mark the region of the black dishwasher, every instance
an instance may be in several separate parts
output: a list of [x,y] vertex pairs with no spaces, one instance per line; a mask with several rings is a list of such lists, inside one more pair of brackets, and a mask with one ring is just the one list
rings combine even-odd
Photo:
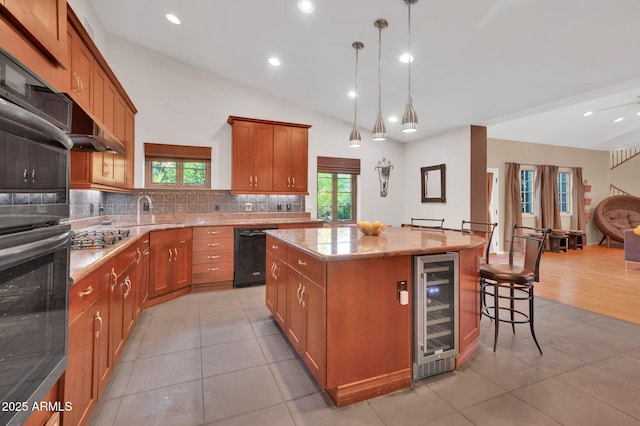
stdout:
[[266,235],[264,231],[268,229],[278,229],[275,227],[262,227],[258,228],[235,228],[234,255],[234,287],[242,287],[260,284],[264,284],[266,279]]

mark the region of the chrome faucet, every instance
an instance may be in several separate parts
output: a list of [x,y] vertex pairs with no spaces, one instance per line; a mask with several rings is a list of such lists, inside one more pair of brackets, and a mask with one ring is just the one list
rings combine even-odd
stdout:
[[142,195],[138,197],[137,202],[136,224],[141,224],[141,202],[144,198],[148,203],[149,207],[149,210],[151,214],[151,224],[155,224],[155,217],[153,213],[153,204],[151,198],[147,195]]

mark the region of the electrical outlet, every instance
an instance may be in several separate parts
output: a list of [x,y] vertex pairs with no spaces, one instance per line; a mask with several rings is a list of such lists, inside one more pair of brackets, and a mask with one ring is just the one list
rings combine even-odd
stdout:
[[277,211],[281,211],[282,209],[282,205],[283,204],[279,203],[277,205]]
[[148,212],[149,210],[149,203],[143,203],[142,208],[143,206],[143,212]]
[[291,204],[289,203],[286,204],[286,209],[287,211],[291,210]]
[[252,203],[245,203],[245,211],[247,212],[251,212],[252,210]]
[[215,204],[214,210],[216,211],[220,211],[220,206],[219,204]]

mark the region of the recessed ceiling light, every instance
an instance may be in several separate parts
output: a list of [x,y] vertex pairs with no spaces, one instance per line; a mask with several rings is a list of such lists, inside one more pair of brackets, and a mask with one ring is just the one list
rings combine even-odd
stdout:
[[408,53],[403,53],[399,58],[400,61],[404,63],[413,62],[414,58],[413,56]]
[[583,115],[583,117],[587,117],[593,114],[595,112],[593,111],[587,111],[589,112],[585,112]]
[[398,122],[398,118],[395,116],[390,116],[388,119],[388,121],[394,123]]
[[349,91],[348,94],[349,97],[354,98],[356,97],[356,92],[354,91]]
[[281,64],[280,60],[276,57],[270,57],[268,60],[269,64],[270,64],[273,66],[280,66]]
[[179,18],[173,14],[169,13],[168,12],[165,16],[168,21],[174,24],[179,25],[181,22]]
[[636,112],[638,113],[636,114],[640,116],[640,112]]
[[313,12],[314,10],[314,6],[312,2],[308,0],[302,0],[298,1],[298,8],[303,12],[309,14]]
[[616,123],[620,122],[624,120],[624,117],[620,117],[616,119],[615,118],[614,123]]

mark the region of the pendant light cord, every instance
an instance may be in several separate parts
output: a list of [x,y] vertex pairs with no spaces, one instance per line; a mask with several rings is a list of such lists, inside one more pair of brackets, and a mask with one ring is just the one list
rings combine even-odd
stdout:
[[381,112],[381,38],[382,26],[380,26],[379,29],[379,48],[378,75],[378,107],[379,107],[378,111]]
[[411,95],[411,64],[412,60],[411,49],[411,5],[409,2],[408,7],[408,92],[409,98]]
[[355,87],[354,108],[354,126],[357,126],[357,108],[358,86],[358,66],[359,48],[354,46],[356,51],[356,57],[355,78]]

